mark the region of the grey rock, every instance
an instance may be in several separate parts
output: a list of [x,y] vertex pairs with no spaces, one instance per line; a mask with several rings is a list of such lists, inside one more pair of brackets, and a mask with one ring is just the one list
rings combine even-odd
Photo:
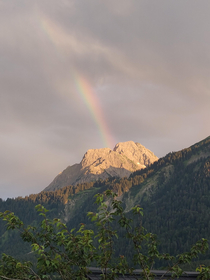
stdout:
[[86,152],[82,160],[79,164],[75,164],[67,167],[64,171],[57,175],[50,185],[43,191],[53,191],[69,185],[75,185],[79,183],[90,182],[95,181],[101,179],[105,179],[109,177],[129,177],[130,174],[135,171],[146,167],[151,164],[158,159],[151,151],[147,149],[142,145],[138,143],[134,143],[133,141],[121,142],[116,145],[113,150],[108,148],[96,149],[91,149]]

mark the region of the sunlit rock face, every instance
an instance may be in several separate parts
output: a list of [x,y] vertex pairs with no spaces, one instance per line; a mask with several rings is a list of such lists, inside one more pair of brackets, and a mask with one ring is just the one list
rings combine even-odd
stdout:
[[139,143],[135,143],[132,141],[125,142],[121,142],[116,145],[113,150],[108,148],[96,149],[91,149],[86,152],[82,160],[79,164],[75,164],[66,168],[64,171],[57,175],[50,185],[44,191],[51,191],[70,185],[75,185],[81,183],[95,181],[99,179],[105,179],[109,177],[128,177],[131,173],[135,171],[146,167],[151,164],[158,159],[152,152]]
[[139,143],[135,143],[132,141],[129,141],[125,142],[121,142],[117,144],[116,145],[113,150],[114,151],[125,156],[137,164],[143,165],[146,167],[151,164],[158,159],[152,152]]

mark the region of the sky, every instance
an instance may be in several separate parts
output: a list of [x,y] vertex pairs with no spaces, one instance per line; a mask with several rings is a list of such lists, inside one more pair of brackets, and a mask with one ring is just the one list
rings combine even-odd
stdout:
[[40,192],[49,185],[56,175],[70,165],[79,163],[87,150],[108,147],[112,149],[116,143],[130,140],[140,143],[160,157],[164,157],[167,153],[188,147],[210,135],[210,49],[210,0],[182,0],[58,0],[0,0],[0,155],[0,194],[2,198],[22,196]]

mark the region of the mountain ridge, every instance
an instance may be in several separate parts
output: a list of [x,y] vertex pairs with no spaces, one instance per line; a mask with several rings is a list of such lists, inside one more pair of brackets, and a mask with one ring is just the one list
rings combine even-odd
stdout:
[[133,172],[137,170],[145,168],[158,159],[152,152],[139,143],[135,143],[132,141],[125,142],[120,142],[116,144],[113,150],[108,148],[94,149],[89,149],[84,155],[80,163],[69,166],[62,172],[58,174],[55,178],[43,191],[53,191],[60,188],[70,185],[74,185],[82,183],[96,181],[100,179],[104,180],[110,177],[121,177],[119,178],[128,177]]

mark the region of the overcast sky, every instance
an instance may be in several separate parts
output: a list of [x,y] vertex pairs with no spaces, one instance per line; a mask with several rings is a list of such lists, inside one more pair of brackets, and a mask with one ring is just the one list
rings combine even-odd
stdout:
[[57,174],[69,165],[80,162],[85,152],[91,148],[102,148],[106,146],[113,148],[116,143],[131,140],[140,143],[160,157],[170,152],[186,148],[210,135],[210,16],[210,0],[183,0],[53,0],[0,0],[0,180],[0,198],[23,196],[44,190]]

